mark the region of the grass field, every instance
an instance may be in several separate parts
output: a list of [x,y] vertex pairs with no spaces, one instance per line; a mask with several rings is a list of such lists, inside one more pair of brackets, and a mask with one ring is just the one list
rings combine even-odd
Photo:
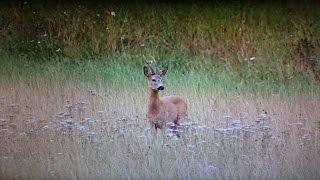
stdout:
[[[163,95],[176,94],[184,98],[189,106],[189,120],[185,122],[182,128],[185,140],[170,138],[167,146],[163,146],[161,132],[156,143],[152,144],[149,124],[146,118],[146,105],[148,98],[147,84],[142,69],[117,64],[107,65],[90,63],[85,66],[71,66],[74,71],[60,75],[68,66],[58,64],[35,67],[31,66],[33,72],[23,71],[1,76],[0,96],[1,160],[1,178],[62,178],[81,179],[94,178],[147,179],[154,178],[165,179],[232,178],[242,179],[255,178],[278,179],[282,178],[305,179],[318,179],[320,175],[318,170],[320,166],[319,151],[320,116],[318,111],[320,107],[319,86],[315,86],[296,83],[280,85],[259,81],[255,84],[245,85],[238,81],[218,75],[212,77],[205,73],[182,73],[177,70],[169,70],[165,81],[166,89]],[[88,70],[81,73],[76,68]],[[108,73],[112,73],[112,78],[108,80]]]
[[[79,4],[26,1],[0,4],[0,73],[0,179],[320,179],[320,88],[319,84],[320,70],[320,12],[318,3],[254,3],[242,4],[238,2],[221,1],[193,3],[133,3],[103,3],[100,7],[85,1]],[[169,141],[165,145],[160,132],[156,142],[152,142],[149,122],[146,117],[148,97],[147,81],[142,68],[147,62],[155,59],[159,66],[169,65],[169,70],[164,80],[165,90],[161,95],[178,95],[185,99],[189,108],[188,119],[181,124],[182,138],[177,138],[167,131]]]

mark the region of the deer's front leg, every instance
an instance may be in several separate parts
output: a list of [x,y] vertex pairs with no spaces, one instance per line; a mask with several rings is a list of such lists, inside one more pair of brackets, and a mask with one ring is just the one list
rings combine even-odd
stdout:
[[152,123],[151,122],[151,126],[152,140],[154,144],[157,138],[157,130],[154,124]]
[[164,127],[160,130],[162,130],[163,142],[164,145],[167,145],[167,139],[166,132],[165,134],[166,128]]

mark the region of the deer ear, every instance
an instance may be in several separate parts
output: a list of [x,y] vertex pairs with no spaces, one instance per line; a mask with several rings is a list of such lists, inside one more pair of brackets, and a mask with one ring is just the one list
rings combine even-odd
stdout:
[[162,76],[163,76],[167,73],[168,67],[169,66],[165,66],[162,70],[159,71],[159,75]]
[[144,71],[144,75],[148,77],[149,76],[149,72],[148,67],[144,66],[143,69]]

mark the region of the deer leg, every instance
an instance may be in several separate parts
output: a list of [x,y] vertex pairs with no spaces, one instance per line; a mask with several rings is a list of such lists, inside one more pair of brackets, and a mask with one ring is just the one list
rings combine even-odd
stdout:
[[172,122],[174,122],[174,126],[172,127],[174,135],[178,138],[180,138],[181,137],[178,131],[179,121],[179,116]]
[[165,131],[165,127],[162,127],[161,131],[162,129],[163,140],[163,144],[166,145],[167,145],[167,139]]
[[178,117],[174,120],[174,124],[175,126],[173,128],[174,135],[178,138],[181,138],[183,142],[184,145],[188,144],[187,143],[187,138],[186,138],[184,133],[182,132],[183,133],[179,133],[179,129],[178,131],[180,125],[179,122],[181,119],[180,117],[182,116],[178,115]]
[[157,138],[157,128],[153,123],[151,126],[152,140],[154,144]]

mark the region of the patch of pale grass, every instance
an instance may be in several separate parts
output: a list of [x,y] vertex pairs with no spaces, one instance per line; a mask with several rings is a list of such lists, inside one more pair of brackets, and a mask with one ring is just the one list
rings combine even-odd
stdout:
[[304,95],[283,98],[277,95],[271,95],[267,97],[258,97],[247,94],[231,93],[227,94],[212,92],[207,89],[191,88],[174,91],[166,90],[165,94],[178,94],[188,101],[189,109],[189,119],[182,128],[184,140],[172,138],[166,146],[162,144],[161,132],[156,143],[151,142],[149,127],[145,114],[148,95],[146,87],[121,89],[102,86],[98,82],[95,87],[80,87],[70,83],[51,83],[38,79],[28,83],[15,81],[0,80],[0,178],[38,178],[42,179],[53,178],[83,179],[102,178],[137,179],[204,179],[208,178],[231,179],[319,179],[320,155],[319,135],[320,127],[320,97]]

